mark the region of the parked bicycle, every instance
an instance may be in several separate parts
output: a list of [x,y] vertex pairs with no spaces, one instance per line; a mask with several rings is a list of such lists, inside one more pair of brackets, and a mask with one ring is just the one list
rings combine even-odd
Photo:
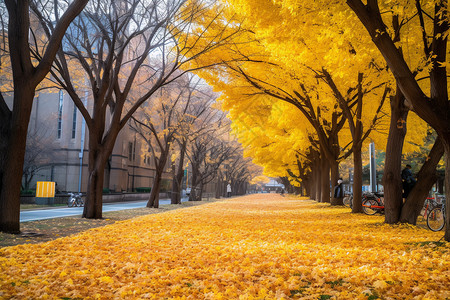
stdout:
[[352,208],[353,202],[353,195],[351,194],[346,194],[343,199],[343,202],[344,206]]
[[80,193],[69,193],[70,196],[68,200],[68,206],[71,207],[84,206],[84,201],[82,198],[82,194]]
[[[377,212],[384,212],[384,195],[381,193],[364,192],[362,195],[362,202],[363,210],[366,214],[371,215],[375,214]],[[343,200],[344,206],[346,206],[352,208],[353,204],[353,195],[351,194],[346,194]]]
[[375,192],[376,193],[366,193],[365,196],[365,201],[363,198],[363,202],[362,204],[363,208],[363,212],[368,215],[373,215],[377,213],[379,213],[383,214],[384,212],[385,207],[384,202],[384,194]]
[[[438,201],[436,201],[435,197],[427,197],[425,201],[422,209],[420,215],[422,215],[424,221],[428,216],[428,213],[434,208],[438,206]],[[438,199],[439,201],[439,198]]]
[[442,203],[437,203],[436,207],[432,208],[428,213],[427,218],[427,225],[430,230],[435,231],[439,231],[443,229],[445,225],[445,221],[446,217],[445,215],[446,205],[446,200],[445,198],[441,198]]

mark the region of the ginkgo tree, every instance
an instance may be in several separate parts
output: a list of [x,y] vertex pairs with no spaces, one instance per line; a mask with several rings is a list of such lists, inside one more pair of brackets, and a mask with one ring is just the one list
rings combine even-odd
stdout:
[[[273,67],[273,63],[280,64],[282,69],[291,70],[290,78],[301,78],[304,84],[316,78],[323,78],[332,90],[339,106],[343,104],[342,95],[346,93],[353,99],[350,92],[358,90],[356,86],[360,80],[356,80],[354,74],[359,74],[367,77],[367,82],[373,85],[369,88],[360,88],[359,91],[365,93],[383,84],[387,85],[385,91],[393,90],[394,79],[390,76],[383,59],[378,52],[375,47],[371,46],[370,36],[358,26],[356,18],[343,3],[300,3],[296,1],[265,1],[256,3],[252,1],[228,1],[232,6],[233,10],[245,17],[245,22],[241,23],[242,28],[247,29],[256,36],[268,54],[261,55],[262,51],[255,50],[249,41],[237,41],[234,47],[230,47],[226,55],[241,55],[243,62],[231,69],[242,74],[250,63],[267,63],[262,69],[267,70]],[[354,120],[361,125],[361,120],[369,121],[365,126],[367,134],[375,127],[369,123],[376,124],[378,120],[368,115],[373,112],[379,111],[388,94],[378,91],[378,98],[374,97],[368,101],[364,101],[366,114],[358,116],[358,107],[356,107]],[[273,78],[268,82],[273,85],[269,87],[262,86],[261,79],[252,73],[244,75],[246,79],[252,79],[253,88],[257,85],[267,91],[275,86]],[[354,123],[349,122],[349,128],[353,133],[353,137],[350,141],[355,141]],[[423,143],[424,134],[415,135],[416,141]],[[322,88],[320,92],[322,103],[327,97]],[[329,109],[334,106],[332,102],[327,102],[325,106]],[[281,85],[284,89],[292,88],[289,83]],[[336,86],[342,86],[345,93],[337,91]],[[358,183],[354,188],[357,194],[361,189]],[[269,62],[267,57],[271,55],[277,58]],[[308,71],[313,71],[316,76],[307,76]],[[360,210],[360,205],[354,205],[354,210]],[[361,146],[358,138],[354,144]],[[396,178],[400,178],[400,172],[395,173]],[[418,127],[425,128],[422,132],[426,132],[426,127],[419,125]],[[400,154],[395,157],[399,163]],[[356,194],[354,199],[361,199]],[[390,208],[389,212],[397,213]],[[283,26],[279,26],[281,18]],[[376,131],[380,131],[380,127],[376,127]],[[387,199],[388,204],[394,202]],[[397,142],[394,137],[389,139]],[[358,172],[362,169],[356,166]],[[400,191],[398,185],[395,190]],[[327,30],[322,29],[327,25]],[[222,78],[224,73],[219,73]],[[228,81],[234,83],[233,79]],[[339,10],[339,14],[334,13]]]
[[171,204],[180,204],[181,202],[183,179],[188,168],[186,155],[188,147],[193,140],[203,132],[209,130],[209,123],[204,121],[209,119],[217,113],[214,104],[217,97],[210,87],[206,85],[200,78],[192,75],[190,78],[191,84],[189,87],[191,98],[190,103],[182,119],[176,134],[174,143],[177,147],[173,147],[171,156],[172,166],[172,174],[173,176],[172,183]]
[[[104,168],[111,153],[120,130],[126,125],[136,110],[162,87],[177,79],[189,70],[178,71],[192,59],[185,54],[189,54],[195,57],[199,57],[224,44],[239,28],[225,36],[220,32],[215,35],[207,35],[192,26],[192,19],[201,18],[206,10],[202,1],[192,1],[186,2],[181,0],[157,1],[129,0],[131,1],[98,1],[90,3],[83,14],[76,20],[66,36],[63,46],[59,51],[52,73],[56,81],[66,90],[85,119],[89,132],[89,179],[87,195],[83,216],[87,218],[102,218],[102,193]],[[83,104],[82,98],[86,92],[75,84],[74,70],[82,70],[87,81],[92,103]],[[52,15],[47,11],[35,11],[46,34],[51,34],[53,30]],[[149,87],[139,97],[135,96],[132,104],[128,103],[130,92],[142,85]],[[194,49],[185,40],[186,33],[190,39],[204,45]]]
[[[301,121],[301,117],[290,109],[290,105],[280,102],[274,101],[267,97],[264,99],[260,99],[260,101],[249,103],[245,110],[235,109],[231,109],[230,116],[233,121],[232,126],[244,148],[244,155],[252,158],[253,162],[264,167],[264,172],[267,176],[285,178],[287,179],[286,186],[292,184],[301,185],[300,177],[305,181],[309,172],[306,171],[298,156],[309,150],[304,146],[309,144],[309,140],[305,137],[305,133],[301,126],[297,126]],[[309,182],[313,184],[320,182],[320,180]]]
[[171,155],[174,151],[173,145],[177,136],[183,129],[182,127],[187,125],[187,119],[191,119],[191,115],[187,114],[194,103],[193,99],[196,88],[196,84],[200,80],[192,75],[190,76],[186,75],[179,78],[175,81],[161,88],[145,105],[141,106],[137,113],[132,117],[131,128],[144,140],[146,145],[150,151],[156,170],[151,192],[147,207],[159,208],[159,196],[161,183],[164,171],[168,162],[172,162]]
[[[426,2],[416,1],[407,5],[394,1],[390,3],[380,3],[376,0],[369,0],[366,4],[359,0],[348,0],[347,4],[358,17],[379,50],[383,55],[393,74],[402,93],[411,104],[416,113],[434,129],[442,140],[444,146],[446,165],[446,181],[447,204],[450,203],[450,125],[449,118],[450,112],[448,95],[447,60],[447,49],[449,26],[448,0]],[[401,9],[404,22],[415,18],[415,28],[410,28],[414,33],[414,45],[417,50],[417,43],[421,43],[422,61],[426,63],[422,72],[414,72],[415,67],[402,54],[392,34],[394,31],[388,22],[392,14],[397,12]],[[445,239],[450,242],[450,205],[447,205]],[[429,84],[421,83],[422,79]],[[426,76],[418,78],[418,74]]]
[[[430,159],[426,161],[419,173],[420,180],[406,201],[406,205],[402,205],[400,172],[401,168],[401,156],[406,128],[405,124],[407,107],[403,105],[404,99],[400,89],[395,88],[394,78],[389,80],[388,71],[382,58],[373,46],[369,36],[358,24],[356,17],[344,3],[324,2],[319,1],[300,3],[296,1],[267,1],[258,7],[251,1],[230,1],[235,9],[242,12],[258,30],[254,30],[269,51],[275,53],[279,62],[284,63],[284,68],[297,68],[306,62],[312,67],[315,58],[324,57],[317,61],[326,66],[325,71],[333,70],[344,86],[349,86],[352,74],[362,71],[356,67],[365,65],[377,70],[395,93],[391,98],[391,123],[387,145],[384,184],[386,208],[386,222],[394,223],[400,220],[414,223],[427,194],[433,182],[433,174],[441,153],[438,139],[435,147],[429,154]],[[427,32],[431,26],[422,19],[430,8],[429,4],[421,6],[420,2],[410,5],[405,9],[393,1],[383,7],[390,14],[382,14],[393,24],[389,31],[396,45],[403,45],[408,55],[409,64],[416,66],[413,73],[421,77],[421,84],[425,83],[428,60],[419,55],[416,45],[421,42],[422,36],[413,32]],[[414,142],[421,145],[428,129],[423,123],[414,121],[414,127],[420,129],[415,131]],[[283,27],[279,26],[278,19],[283,19]],[[255,11],[264,11],[262,15],[254,14]],[[361,190],[355,186],[354,193]],[[361,199],[355,194],[354,199]],[[296,41],[296,33],[300,34]],[[357,204],[354,209],[361,208]],[[351,60],[357,60],[352,65]],[[400,33],[404,38],[400,40]],[[371,101],[375,104],[380,101]],[[354,168],[360,172],[360,168]],[[318,75],[323,78],[323,74]]]
[[[2,44],[0,56],[2,60],[6,57],[10,60],[8,65],[2,63],[2,67],[10,65],[11,69],[13,90],[12,95],[1,89],[0,98],[0,231],[15,233],[20,232],[20,192],[28,126],[36,88],[44,79],[50,71],[52,64],[65,33],[70,24],[86,5],[89,0],[75,0],[62,3],[62,1],[47,3],[47,7],[51,7],[53,16],[58,15],[58,18],[52,18],[52,26],[55,30],[46,39],[42,51],[41,59],[37,62],[32,62],[32,44],[30,40],[32,29],[30,25],[30,10],[35,3],[34,1],[18,1],[7,0],[0,2],[1,12],[5,12],[5,5],[8,13],[7,17],[2,14],[2,19],[0,31],[2,32]],[[12,96],[13,103],[10,108],[5,101],[7,96]],[[0,74],[2,78],[6,74]]]
[[[287,102],[295,106],[307,121],[314,129],[322,159],[321,163],[322,201],[329,201],[329,180],[326,169],[331,169],[331,182],[336,183],[338,176],[338,161],[355,149],[361,149],[362,143],[367,137],[379,119],[378,115],[388,94],[381,92],[379,96],[373,96],[374,92],[386,82],[386,75],[383,77],[373,61],[366,61],[365,69],[359,69],[360,77],[359,81],[349,75],[342,79],[341,68],[331,71],[332,64],[327,68],[323,61],[327,53],[312,53],[310,60],[290,66],[279,60],[277,49],[277,55],[265,51],[265,41],[260,41],[255,38],[259,35],[251,33],[260,29],[250,26],[250,32],[244,37],[240,37],[228,51],[217,55],[237,57],[232,64],[227,64],[228,77],[223,76],[223,71],[218,71],[213,75],[202,72],[202,76],[209,79],[218,89],[226,91],[229,107],[245,110],[246,103],[242,101],[241,94],[264,94],[279,100]],[[354,144],[345,154],[341,153],[338,136],[346,122],[347,117],[362,121],[357,124],[357,131],[353,130],[353,137],[348,139],[345,144]],[[362,65],[361,61],[355,53],[355,49],[351,45],[345,48],[351,53],[349,60],[355,60],[351,66],[354,70],[356,65]],[[343,100],[342,93],[337,92],[336,84],[343,85],[347,99]],[[300,43],[304,51],[308,51],[310,42],[303,39]],[[372,93],[372,97],[364,102],[364,114],[362,117],[363,105],[363,96]],[[361,87],[365,71],[365,86],[358,89],[358,83]],[[360,191],[361,182],[356,181],[355,184],[360,186],[354,190]],[[326,85],[332,85],[331,92],[326,89]],[[318,78],[324,79],[325,84],[318,82]],[[360,205],[355,205],[355,210],[361,210]],[[244,22],[242,28],[246,29],[245,25],[251,26]],[[363,121],[365,130],[362,130]],[[320,54],[324,55],[321,60]]]
[[[414,111],[435,130],[442,139],[445,152],[448,153],[449,125],[448,119],[447,54],[447,38],[449,26],[448,13],[448,1],[390,1],[384,2],[373,0],[364,2],[359,0],[349,0],[345,2],[314,1],[300,3],[296,1],[277,1],[272,4],[289,15],[298,22],[306,23],[304,16],[315,14],[309,19],[316,24],[327,24],[328,28],[318,39],[317,47],[328,33],[337,25],[341,31],[354,46],[357,42],[363,47],[358,47],[364,56],[376,58],[381,54],[393,75],[397,86],[397,97],[406,99]],[[397,194],[392,197],[386,193],[387,209],[386,222],[393,223],[399,221],[402,204],[402,200],[400,195],[401,183],[399,175],[400,167],[399,154],[389,164],[391,178],[385,177],[387,190]],[[398,111],[397,119],[393,122],[399,122],[398,129],[403,129],[402,124],[405,119],[405,109],[399,105],[392,106]],[[274,45],[285,32],[272,30]],[[336,52],[331,56],[337,63],[345,52]],[[245,9],[249,9],[249,4],[238,2]],[[374,46],[379,49],[379,53],[374,53]],[[449,234],[447,230],[445,239],[449,240]],[[415,205],[420,206],[418,201],[413,201]],[[343,43],[336,43],[335,49]],[[449,177],[447,173],[446,180],[448,186]],[[448,160],[445,166],[448,173]],[[401,148],[401,144],[396,146],[397,150]],[[422,195],[428,191],[419,191]],[[295,57],[303,57],[303,53]],[[404,100],[396,100],[398,104]]]
[[[221,185],[221,186],[218,190],[220,196],[225,196],[226,188],[227,184],[230,184],[232,195],[243,195],[246,193],[248,184],[253,178],[261,173],[261,169],[254,165],[251,157],[245,157],[243,151],[242,147],[237,146],[240,148],[222,163],[223,167],[220,168],[217,176]],[[223,182],[219,179],[223,178]]]

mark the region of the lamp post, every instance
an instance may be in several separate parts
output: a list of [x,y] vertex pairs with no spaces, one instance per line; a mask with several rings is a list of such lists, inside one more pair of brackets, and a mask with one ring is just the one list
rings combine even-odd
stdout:
[[377,188],[376,171],[375,151],[375,147],[374,142],[371,142],[369,147],[370,161],[370,188],[371,192],[377,192]]

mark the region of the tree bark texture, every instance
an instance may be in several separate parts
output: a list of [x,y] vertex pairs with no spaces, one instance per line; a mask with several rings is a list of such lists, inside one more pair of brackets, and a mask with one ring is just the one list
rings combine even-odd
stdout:
[[361,146],[354,145],[356,146],[353,149],[353,160],[354,164],[353,181],[353,194],[352,213],[362,213],[362,167]]
[[192,165],[192,178],[191,191],[189,197],[189,201],[201,201],[201,195],[199,190],[200,188],[200,174],[197,167],[193,163]]
[[321,174],[322,170],[321,169],[321,165],[320,160],[317,160],[315,168],[315,187],[316,191],[315,196],[316,194],[315,200],[318,202],[320,202],[322,198],[322,193],[323,191],[321,189],[321,178],[322,178]]
[[150,208],[159,208],[159,197],[161,182],[162,176],[162,172],[161,174],[157,174],[160,172],[157,170],[153,183],[149,199],[146,206]]
[[334,198],[334,188],[336,187],[338,179],[339,179],[339,163],[337,160],[333,160],[335,161],[330,162],[331,180],[331,187],[332,185],[331,194],[332,192],[331,199],[331,205],[343,205],[343,199],[339,198]]
[[450,241],[450,187],[450,136],[447,136],[447,138],[446,142],[444,142],[445,155],[444,160],[445,158],[445,176],[446,204],[446,210],[445,215],[446,213],[445,230],[445,235],[444,239],[447,241]]
[[147,207],[150,207],[159,208],[159,196],[162,178],[164,170],[165,167],[167,162],[169,149],[165,149],[161,154],[160,158],[157,161],[156,168],[156,172],[153,184],[148,203],[147,202]]
[[321,176],[320,185],[321,195],[320,202],[326,203],[330,203],[330,166],[329,161],[325,158],[324,157],[321,161],[321,173],[320,171]]
[[401,161],[403,145],[407,130],[406,123],[409,110],[405,105],[405,98],[399,88],[397,88],[397,92],[391,99],[390,105],[391,109],[391,115],[389,133],[386,147],[385,168],[383,178],[385,209],[385,222],[389,224],[393,224],[398,222],[400,217],[403,201],[402,196]]
[[16,82],[15,84],[22,87],[20,91],[16,91],[14,95],[14,106],[9,123],[8,119],[2,120],[0,125],[2,133],[0,137],[2,147],[0,157],[0,219],[0,230],[4,232],[15,233],[20,233],[20,190],[22,179],[23,166],[26,146],[26,139],[32,104],[34,93],[34,87],[23,82],[19,84]]
[[422,166],[417,176],[417,182],[409,194],[401,210],[400,222],[416,225],[417,218],[422,210],[425,201],[432,187],[436,182],[437,177],[436,170],[438,164],[444,153],[444,147],[439,137],[438,137],[426,160]]
[[89,174],[87,192],[85,204],[82,217],[90,219],[102,219],[102,202],[104,179],[104,170],[110,155],[112,151],[112,147],[100,147],[100,145],[97,141],[99,136],[94,132],[89,132],[89,161],[88,166]]
[[181,204],[182,182],[183,182],[184,174],[184,157],[185,159],[187,141],[185,140],[180,145],[180,156],[178,164],[178,169],[176,174],[174,178],[174,183],[171,198],[171,204]]

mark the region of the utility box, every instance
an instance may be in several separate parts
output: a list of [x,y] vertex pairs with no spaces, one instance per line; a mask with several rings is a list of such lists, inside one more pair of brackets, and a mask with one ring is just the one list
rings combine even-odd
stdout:
[[36,191],[36,201],[35,199],[36,204],[45,205],[50,205],[54,204],[55,190],[55,182],[47,181],[39,181],[37,182]]

